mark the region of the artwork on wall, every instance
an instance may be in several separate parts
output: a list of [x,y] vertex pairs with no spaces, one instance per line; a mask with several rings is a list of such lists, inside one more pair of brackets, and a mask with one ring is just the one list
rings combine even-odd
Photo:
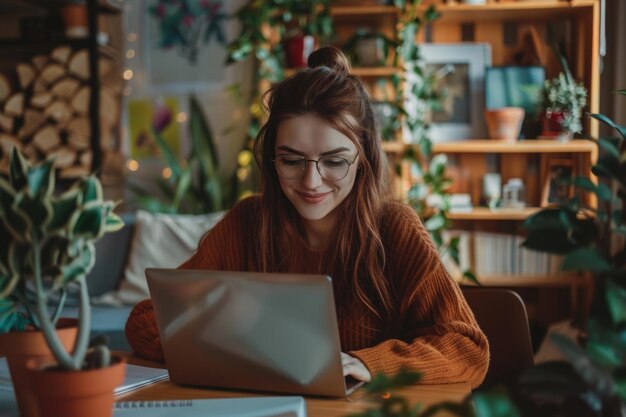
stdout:
[[141,160],[158,157],[158,148],[155,135],[159,134],[165,142],[175,154],[179,154],[181,146],[180,133],[180,127],[176,119],[179,109],[178,99],[174,97],[162,97],[155,100],[137,99],[128,101],[129,151],[129,156],[136,160]]
[[229,67],[225,65],[227,55],[226,46],[236,31],[235,20],[226,17],[233,12],[232,5],[221,0],[194,0],[182,1],[160,0],[138,0],[133,8],[133,19],[140,29],[138,35],[141,47],[142,74],[145,78],[144,82],[159,91],[167,93],[178,91],[186,91],[198,88],[200,84],[211,85],[229,82]]
[[489,44],[477,43],[447,44],[427,44],[420,45],[420,50],[426,63],[426,70],[430,73],[435,75],[437,87],[443,94],[441,108],[433,111],[430,135],[433,142],[438,143],[474,138],[486,138],[483,118],[484,100],[484,80],[485,68],[491,64],[491,50]]
[[545,156],[542,169],[543,173],[542,178],[544,178],[542,193],[541,206],[544,207],[562,204],[574,195],[574,188],[571,180],[577,175],[577,166],[575,158],[568,158]]

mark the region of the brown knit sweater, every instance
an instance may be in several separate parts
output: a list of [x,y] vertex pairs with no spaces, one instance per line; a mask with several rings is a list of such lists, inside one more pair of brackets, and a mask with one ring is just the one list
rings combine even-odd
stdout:
[[[424,375],[422,382],[427,384],[469,382],[473,388],[481,383],[487,371],[489,359],[488,341],[478,326],[458,286],[447,274],[427,232],[413,209],[404,204],[390,203],[386,207],[381,226],[381,233],[385,250],[385,275],[392,283],[395,289],[397,308],[393,322],[384,323],[353,301],[348,308],[339,308],[343,300],[336,300],[338,311],[349,311],[338,316],[342,350],[361,360],[373,374],[382,372],[391,374],[404,367],[420,370]],[[181,268],[196,269],[242,271],[259,271],[254,255],[252,233],[257,224],[255,215],[259,209],[259,197],[252,197],[237,204],[202,240],[197,251]],[[154,359],[162,359],[162,352],[151,304],[147,299],[135,307],[128,320],[126,331],[131,346],[138,354]],[[322,252],[309,250],[304,242],[293,242],[302,247],[302,257],[289,265],[291,273],[321,273],[317,270]]]

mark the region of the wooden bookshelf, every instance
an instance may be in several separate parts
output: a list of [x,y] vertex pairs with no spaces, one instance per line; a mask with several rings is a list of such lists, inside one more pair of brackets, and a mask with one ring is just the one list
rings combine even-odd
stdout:
[[542,209],[539,207],[529,207],[522,209],[498,209],[494,210],[484,207],[474,207],[471,211],[465,212],[448,212],[448,218],[452,220],[484,220],[517,221],[524,220]]
[[[352,67],[351,74],[361,77],[386,77],[396,75],[401,73],[401,69],[394,67]],[[286,76],[290,76],[302,69],[298,68],[288,68],[284,71]]]
[[335,5],[331,6],[330,12],[333,17],[347,16],[349,17],[363,15],[372,15],[399,14],[400,10],[396,6],[374,5],[368,5],[347,4],[343,5]]
[[525,153],[594,153],[597,149],[597,145],[591,141],[583,140],[573,140],[566,142],[560,142],[556,140],[526,140],[513,143],[499,140],[483,139],[470,139],[462,141],[434,144],[433,153]]
[[[554,140],[526,140],[513,143],[499,140],[485,139],[467,139],[469,140],[434,144],[433,149],[433,153],[461,154],[472,153],[477,153],[481,154],[490,153],[494,154],[563,153],[586,153],[597,154],[597,144],[591,141],[585,140],[572,140],[568,142],[561,142]],[[399,141],[388,141],[383,143],[383,150],[386,152],[395,153],[404,152],[408,147],[416,145],[407,144]]]
[[[494,3],[490,3],[483,5],[473,5],[457,3],[455,4],[437,4],[436,7],[438,11],[442,13],[441,22],[475,21],[528,20],[534,21],[541,20],[550,20],[564,17],[565,16],[577,16],[586,11],[585,9],[593,8],[597,3],[593,0],[579,0],[561,1],[555,0],[553,1],[527,1]],[[429,7],[425,4],[422,9]]]

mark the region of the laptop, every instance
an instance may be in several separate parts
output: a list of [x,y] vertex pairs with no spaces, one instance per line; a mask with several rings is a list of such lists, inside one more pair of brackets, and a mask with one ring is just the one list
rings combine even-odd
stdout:
[[353,378],[344,379],[340,353],[340,346],[331,277],[320,275],[166,269],[148,268],[146,274],[164,354],[171,381],[177,384],[246,390],[267,391],[305,395],[340,397],[348,395],[362,384]]

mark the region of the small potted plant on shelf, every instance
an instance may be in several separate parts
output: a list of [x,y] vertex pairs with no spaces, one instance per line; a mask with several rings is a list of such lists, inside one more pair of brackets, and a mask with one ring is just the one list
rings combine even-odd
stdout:
[[[113,358],[104,344],[89,345],[91,317],[90,303],[85,278],[95,263],[94,241],[107,232],[118,230],[124,224],[113,211],[115,203],[103,200],[101,184],[97,178],[92,176],[80,180],[60,195],[55,195],[55,170],[52,159],[32,167],[15,148],[11,151],[9,180],[0,179],[0,313],[0,352],[7,356],[21,415],[28,417],[44,416],[49,417],[112,416],[113,388],[123,382],[125,366],[122,358]],[[78,290],[80,304],[78,320],[72,324],[59,319],[67,293]],[[56,307],[50,315],[49,304],[56,297]]]
[[[328,36],[332,30],[332,23],[329,12],[329,0],[288,0],[284,1],[275,1],[279,11],[277,18],[282,20],[282,24],[287,24],[288,30],[282,34],[285,51],[285,59],[288,68],[299,68],[306,67],[308,57],[317,47],[321,39],[317,38]],[[275,27],[279,26],[274,22],[270,22],[270,25]]]
[[390,46],[394,47],[394,42],[388,39],[384,34],[376,32],[372,32],[367,29],[359,29],[354,34],[346,43],[343,49],[350,57],[353,64],[362,67],[373,67],[386,65],[388,61]]
[[577,83],[570,72],[566,70],[553,79],[545,81],[544,88],[544,100],[545,112],[543,122],[543,136],[555,136],[563,140],[567,140],[572,138],[574,134],[582,131],[581,118],[583,109],[586,104],[587,91],[582,83]]

